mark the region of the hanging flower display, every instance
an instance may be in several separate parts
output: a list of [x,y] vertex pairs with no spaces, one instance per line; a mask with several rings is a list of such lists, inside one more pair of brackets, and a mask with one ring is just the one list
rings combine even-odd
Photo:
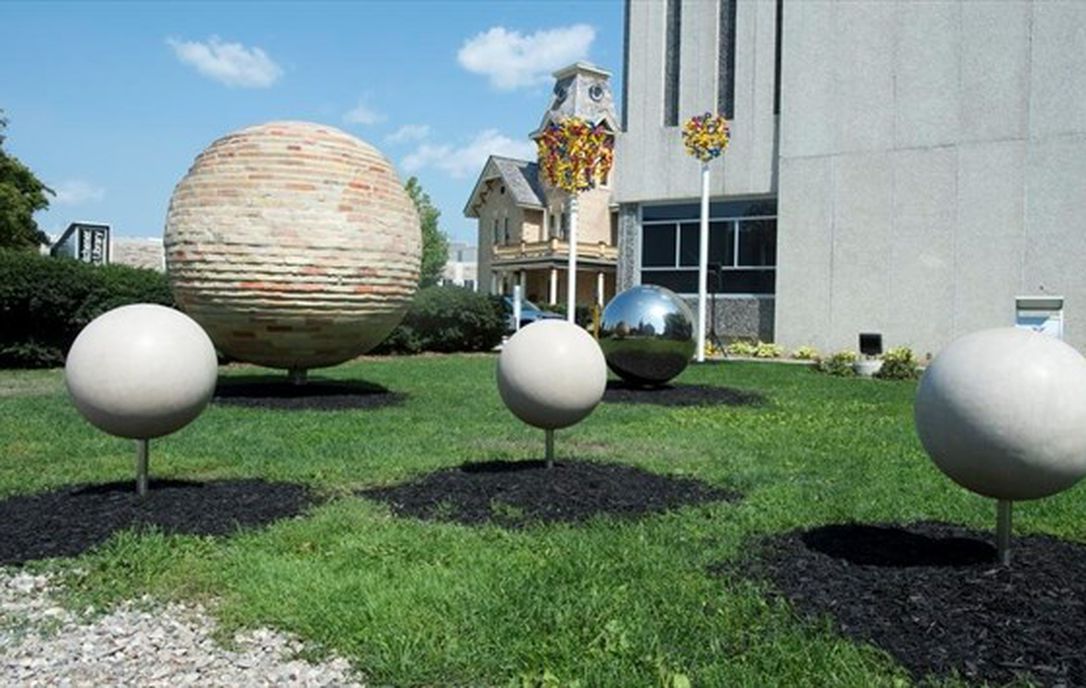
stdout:
[[569,117],[560,121],[549,123],[537,139],[539,163],[545,177],[553,186],[573,194],[590,189],[605,181],[612,167],[614,158],[612,134],[601,123],[594,125],[579,117]]
[[706,163],[721,155],[728,146],[730,134],[730,128],[727,120],[721,115],[717,115],[707,112],[702,115],[693,116],[684,123],[682,135],[685,148],[688,153],[702,162]]

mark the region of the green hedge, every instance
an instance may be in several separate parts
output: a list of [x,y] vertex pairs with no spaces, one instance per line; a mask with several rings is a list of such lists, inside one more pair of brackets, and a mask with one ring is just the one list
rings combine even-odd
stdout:
[[505,325],[500,299],[455,286],[435,286],[419,290],[402,323],[372,352],[380,354],[412,354],[424,351],[451,352],[489,351],[501,342]]
[[46,367],[63,365],[66,352],[82,328],[99,314],[121,305],[141,302],[174,305],[165,275],[152,270],[116,265],[97,267],[69,259],[58,259],[25,252],[0,249],[0,367]]

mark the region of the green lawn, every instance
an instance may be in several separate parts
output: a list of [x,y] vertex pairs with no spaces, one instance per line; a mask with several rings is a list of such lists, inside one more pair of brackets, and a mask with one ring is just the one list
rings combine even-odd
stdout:
[[[710,576],[708,566],[740,555],[751,538],[820,523],[933,519],[991,528],[993,504],[953,485],[925,458],[911,423],[915,384],[826,377],[798,365],[742,363],[692,366],[679,381],[731,386],[764,394],[768,401],[760,407],[667,408],[639,405],[603,405],[581,425],[558,434],[558,455],[627,463],[660,473],[688,475],[745,493],[743,501],[700,506],[636,521],[596,520],[586,525],[538,526],[516,531],[394,519],[385,506],[349,496],[356,488],[393,483],[466,461],[541,457],[543,433],[521,425],[504,409],[496,392],[492,355],[360,360],[325,372],[328,377],[367,380],[410,395],[402,407],[340,412],[277,412],[212,406],[189,427],[152,445],[152,475],[192,479],[254,477],[307,483],[332,499],[305,517],[221,539],[123,534],[92,554],[48,566],[86,573],[68,576],[76,603],[104,604],[140,594],[217,600],[216,613],[228,625],[269,625],[295,632],[320,649],[342,653],[375,685],[682,686],[686,677],[696,686],[864,686],[908,684],[907,675],[888,656],[838,636],[827,623],[804,623],[755,583]],[[83,422],[67,399],[59,371],[0,373],[0,496],[81,482],[131,478],[132,444],[104,435]],[[1035,531],[1086,540],[1086,501],[1078,487],[1052,499],[1021,505],[1015,514],[1018,532]]]

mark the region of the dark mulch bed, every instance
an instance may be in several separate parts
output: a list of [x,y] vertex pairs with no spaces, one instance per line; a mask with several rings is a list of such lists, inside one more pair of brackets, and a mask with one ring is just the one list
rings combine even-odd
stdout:
[[311,380],[301,385],[294,384],[282,377],[237,377],[220,379],[214,395],[214,402],[220,404],[256,408],[287,410],[334,410],[375,408],[401,404],[406,398],[405,394],[392,392],[382,385],[361,381]]
[[102,543],[115,533],[129,528],[151,526],[170,534],[229,535],[241,528],[261,526],[300,513],[314,501],[306,487],[300,485],[249,480],[214,481],[205,483],[168,480],[151,480],[147,498],[141,499],[136,493],[133,481],[72,487],[31,495],[11,497],[0,502],[0,565],[19,565],[31,560],[78,555]]
[[415,482],[361,491],[360,496],[388,503],[395,514],[429,520],[452,521],[471,525],[489,523],[515,528],[535,523],[558,522],[580,522],[598,515],[632,518],[645,514],[662,512],[689,504],[737,500],[739,495],[693,479],[670,477],[623,465],[573,461],[556,462],[553,469],[547,469],[543,461],[471,463],[430,474]]
[[672,384],[656,387],[647,387],[634,385],[622,380],[609,380],[603,398],[604,402],[639,404],[652,404],[666,406],[708,406],[712,405],[749,406],[762,405],[766,398],[758,393],[724,387],[694,384]]
[[1009,568],[997,565],[991,535],[945,524],[919,523],[906,526],[832,525],[766,540],[761,555],[741,564],[721,565],[719,572],[750,575],[767,580],[806,617],[831,616],[845,634],[888,651],[918,679],[927,675],[946,676],[956,673],[974,682],[1005,683],[1028,675],[1029,680],[1045,686],[1084,686],[1086,677],[1086,546],[1043,536],[1016,537],[1012,544],[1013,563]]

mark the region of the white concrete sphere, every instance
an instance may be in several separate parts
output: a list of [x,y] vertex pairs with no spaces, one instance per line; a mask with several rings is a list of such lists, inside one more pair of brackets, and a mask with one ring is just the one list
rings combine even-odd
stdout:
[[544,429],[557,429],[573,425],[587,417],[602,399],[607,383],[607,366],[602,352],[595,339],[582,328],[563,320],[541,320],[522,328],[503,347],[497,366],[497,383],[501,398],[512,413],[527,424]]
[[149,439],[174,432],[195,419],[204,409],[213,395],[217,378],[217,357],[212,341],[196,322],[177,310],[154,304],[136,304],[116,308],[97,317],[80,332],[67,355],[65,370],[66,385],[76,408],[90,423],[110,434],[131,439]]
[[275,368],[312,368],[334,365],[365,352],[383,340],[401,320],[416,291],[421,257],[421,234],[418,213],[391,164],[376,148],[336,128],[306,122],[273,122],[240,130],[214,142],[198,156],[171,196],[164,238],[167,268],[174,296],[182,309],[201,324],[222,351],[238,359]]
[[1013,328],[1000,328],[976,332],[959,338],[943,349],[923,374],[915,401],[916,428],[923,446],[939,468],[959,485],[984,496],[1007,500],[1026,500],[1049,496],[1073,486],[1086,472],[1086,359],[1066,343],[1035,332]]

